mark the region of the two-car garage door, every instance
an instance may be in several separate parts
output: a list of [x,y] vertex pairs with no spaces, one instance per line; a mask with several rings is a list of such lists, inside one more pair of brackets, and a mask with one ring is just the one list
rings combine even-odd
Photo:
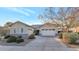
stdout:
[[55,29],[41,29],[40,32],[41,35],[44,36],[56,36],[57,32]]

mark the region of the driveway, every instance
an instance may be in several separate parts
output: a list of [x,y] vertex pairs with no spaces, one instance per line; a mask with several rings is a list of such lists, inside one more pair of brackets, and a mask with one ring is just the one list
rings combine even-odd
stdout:
[[43,37],[37,36],[39,37],[35,37],[37,38],[24,46],[0,46],[0,51],[74,51],[76,49],[69,48],[62,43],[58,38],[54,37]]

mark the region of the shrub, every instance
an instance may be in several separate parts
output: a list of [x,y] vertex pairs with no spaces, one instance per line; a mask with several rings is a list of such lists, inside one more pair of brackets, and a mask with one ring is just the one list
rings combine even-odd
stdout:
[[8,35],[3,38],[6,39],[10,37],[10,35]]
[[79,37],[79,35],[76,33],[71,33],[69,37],[69,43],[72,44],[76,43],[76,42]]
[[22,38],[22,36],[18,36],[18,38]]
[[78,33],[79,35],[79,32],[77,32]]
[[35,30],[34,33],[35,35],[39,35],[39,30]]
[[13,36],[10,36],[7,41],[7,43],[16,42],[17,37]]
[[8,37],[7,43],[11,43],[13,42],[20,43],[25,41],[22,39],[21,40],[21,36],[17,37],[13,36],[9,36],[11,37]]
[[63,38],[62,31],[60,34],[59,32],[59,37],[60,39]]
[[33,34],[32,34],[27,38],[31,39],[35,39],[35,35]]
[[70,41],[68,40],[69,38],[70,33],[68,32],[64,32],[62,36],[62,39],[64,43],[68,43]]
[[19,37],[16,41],[16,43],[19,43],[24,42],[24,39],[19,39]]

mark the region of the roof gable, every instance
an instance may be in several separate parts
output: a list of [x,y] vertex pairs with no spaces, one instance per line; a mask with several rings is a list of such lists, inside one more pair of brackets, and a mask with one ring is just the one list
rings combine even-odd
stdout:
[[48,23],[46,23],[41,26],[42,27],[56,27],[56,24]]
[[9,27],[11,27],[16,24],[18,24],[16,23],[22,24],[26,26],[34,29],[33,27],[26,24],[22,22],[18,21],[14,23]]

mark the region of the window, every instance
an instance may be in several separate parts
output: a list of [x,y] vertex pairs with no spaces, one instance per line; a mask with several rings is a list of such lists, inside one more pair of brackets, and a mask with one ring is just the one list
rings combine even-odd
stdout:
[[14,29],[14,33],[16,33],[16,29]]
[[23,28],[21,28],[21,33],[23,33]]

